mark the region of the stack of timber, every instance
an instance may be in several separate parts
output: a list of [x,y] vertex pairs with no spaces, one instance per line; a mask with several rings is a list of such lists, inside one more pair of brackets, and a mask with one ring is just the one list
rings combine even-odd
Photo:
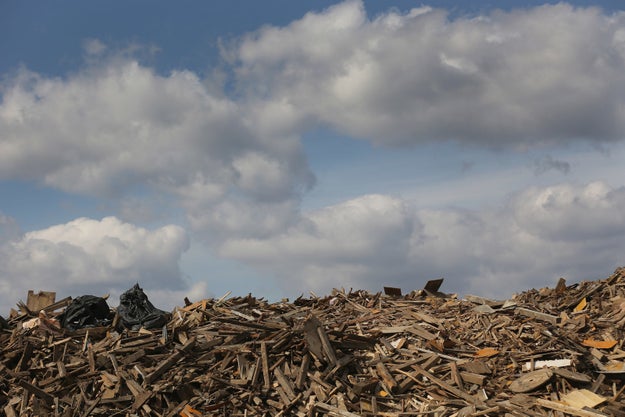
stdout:
[[22,325],[34,317],[25,309],[12,316],[0,336],[0,408],[6,416],[307,416],[351,417],[356,416],[625,416],[625,337],[625,268],[619,268],[607,279],[568,285],[562,278],[554,288],[532,289],[503,302],[472,295],[459,298],[438,291],[442,280],[428,282],[425,288],[402,296],[399,288],[386,288],[384,293],[336,290],[331,295],[271,303],[251,296],[201,300],[173,310],[170,322],[161,329],[117,332],[111,328],[85,328],[73,333],[47,324],[67,303],[55,303],[36,327]]

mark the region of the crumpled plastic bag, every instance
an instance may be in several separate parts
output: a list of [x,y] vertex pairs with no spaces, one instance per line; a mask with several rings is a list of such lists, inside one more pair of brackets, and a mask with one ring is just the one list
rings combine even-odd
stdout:
[[87,327],[97,327],[110,325],[112,321],[110,308],[104,298],[91,295],[84,295],[73,299],[71,303],[59,317],[61,326],[72,331]]
[[132,288],[128,290],[120,296],[120,304],[117,311],[119,317],[118,326],[118,330],[126,329],[137,330],[143,327],[147,329],[159,328],[165,325],[170,319],[170,314],[153,306],[137,282]]

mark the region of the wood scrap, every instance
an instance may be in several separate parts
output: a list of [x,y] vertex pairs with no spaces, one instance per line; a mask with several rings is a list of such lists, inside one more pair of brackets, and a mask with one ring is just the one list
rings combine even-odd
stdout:
[[[29,328],[20,325],[39,314],[27,308],[7,319],[9,328],[0,331],[0,409],[8,416],[101,416],[133,414],[142,417],[154,416],[243,415],[316,417],[327,416],[351,417],[357,415],[402,416],[503,415],[526,416],[563,415],[593,416],[618,415],[625,407],[622,378],[625,373],[625,330],[622,324],[625,299],[625,269],[619,268],[607,279],[566,286],[561,280],[556,288],[531,289],[503,302],[473,296],[462,299],[438,292],[443,280],[430,281],[425,289],[402,294],[398,291],[371,293],[361,290],[335,290],[331,295],[271,303],[251,296],[189,301],[172,312],[171,319],[162,329],[118,332],[112,327],[82,329],[76,332],[56,331],[40,325]],[[53,302],[48,312],[50,320],[60,313],[64,305]],[[492,310],[486,314],[473,307],[486,304]],[[573,311],[584,300],[584,308]]]

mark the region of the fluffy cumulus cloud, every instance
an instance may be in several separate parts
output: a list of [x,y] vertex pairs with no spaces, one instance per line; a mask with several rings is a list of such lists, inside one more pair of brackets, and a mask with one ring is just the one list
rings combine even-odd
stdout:
[[539,144],[558,144],[577,140],[610,141],[623,139],[625,123],[625,13],[607,15],[597,8],[576,8],[565,3],[509,12],[496,11],[488,15],[450,19],[444,10],[419,8],[403,13],[391,11],[369,19],[361,1],[347,1],[319,13],[311,13],[284,27],[265,27],[242,40],[233,56],[237,60],[239,80],[247,85],[255,97],[289,110],[288,120],[327,124],[344,132],[382,144],[407,144],[435,140],[453,140],[490,147],[522,147]]
[[[170,225],[153,230],[149,230],[125,223],[114,217],[108,217],[101,220],[82,218],[45,229],[29,232],[20,237],[9,240],[0,246],[0,305],[8,308],[20,299],[24,299],[28,289],[39,290],[54,290],[61,296],[77,296],[85,294],[103,295],[108,293],[117,296],[138,281],[145,289],[179,294],[189,290],[190,285],[183,276],[179,267],[180,256],[188,249],[189,239],[186,232],[178,226]],[[190,292],[198,292],[199,287]],[[177,301],[181,304],[182,296]]]
[[77,72],[62,78],[53,78],[23,70],[3,82],[0,106],[0,180],[22,179],[38,181],[66,192],[116,198],[140,187],[178,197],[191,214],[211,210],[213,205],[232,200],[237,202],[284,205],[286,201],[297,200],[302,192],[310,187],[314,179],[308,168],[297,137],[284,135],[281,127],[258,129],[257,115],[245,112],[239,104],[221,94],[217,94],[193,72],[181,70],[164,76],[128,57],[104,56]]
[[[312,212],[301,212],[300,201],[315,182],[300,140],[309,129],[332,130],[381,145],[410,145],[439,140],[506,150],[550,145],[555,155],[559,146],[580,140],[603,144],[625,138],[625,13],[608,15],[597,8],[575,8],[565,3],[479,16],[450,18],[444,10],[418,8],[403,12],[392,10],[370,18],[361,2],[351,0],[303,17],[283,27],[266,26],[223,47],[227,88],[216,88],[217,81],[184,69],[162,74],[126,54],[117,54],[97,39],[86,40],[86,66],[58,78],[22,69],[0,80],[0,181],[29,180],[73,194],[94,196],[120,209],[117,215],[99,221],[84,218],[22,235],[13,220],[0,214],[0,302],[11,304],[29,289],[52,289],[69,294],[118,292],[138,280],[160,300],[200,297],[206,289],[200,284],[190,288],[177,265],[190,240],[178,225],[148,230],[124,221],[143,222],[166,213],[169,204],[185,211],[190,228],[214,244],[222,256],[274,273],[291,292],[326,291],[336,285],[378,290],[382,283],[410,289],[420,288],[425,280],[442,276],[449,280],[445,290],[505,296],[513,290],[541,285],[562,275],[573,280],[591,278],[618,265],[625,247],[625,190],[599,182],[527,189],[518,193],[496,210],[424,209],[408,201],[386,195],[366,195]],[[552,170],[569,173],[569,163],[549,157],[535,163],[536,174]]]
[[594,235],[604,237],[608,239],[612,236],[625,234],[625,188],[614,189],[602,182],[595,182],[580,188],[569,185],[564,185],[549,187],[541,189],[533,188],[522,193],[517,197],[514,207],[516,220],[522,227],[538,237],[555,241],[583,241]]
[[613,188],[603,183],[593,183],[582,186],[565,185],[521,191],[497,210],[420,209],[399,198],[382,195],[368,195],[306,214],[299,223],[280,236],[269,239],[232,239],[221,248],[223,256],[236,258],[277,274],[291,292],[305,292],[310,289],[324,293],[337,286],[380,290],[383,284],[399,286],[405,290],[420,289],[426,280],[444,276],[447,280],[445,291],[505,297],[516,291],[553,284],[561,275],[573,282],[584,279],[601,279],[622,263],[622,254],[625,249],[625,188]]
[[[413,144],[426,141],[455,139],[465,143],[495,147],[519,147],[576,140],[606,141],[622,139],[625,123],[625,14],[607,15],[597,8],[577,8],[563,4],[471,17],[450,18],[443,9],[418,8],[403,12],[392,10],[370,18],[360,1],[345,1],[318,13],[311,13],[283,27],[266,26],[223,48],[227,74],[234,75],[229,89],[217,88],[218,81],[182,69],[164,75],[134,59],[128,51],[116,54],[98,39],[86,39],[87,65],[60,78],[21,70],[0,83],[0,180],[27,179],[72,193],[127,198],[137,187],[173,197],[185,211],[193,228],[211,240],[231,236],[255,238],[281,233],[297,221],[300,198],[315,183],[299,140],[308,129],[321,125],[383,145]],[[126,203],[118,213],[130,221],[140,220]],[[567,167],[551,163],[536,169],[563,169]]]

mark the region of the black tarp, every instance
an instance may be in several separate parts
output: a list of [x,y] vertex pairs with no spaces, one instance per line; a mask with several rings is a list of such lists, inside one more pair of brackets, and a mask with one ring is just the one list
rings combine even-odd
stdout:
[[73,299],[71,303],[59,317],[59,321],[62,327],[73,331],[87,327],[93,327],[106,326],[111,324],[111,312],[109,306],[104,298],[91,295],[84,295]]
[[166,324],[170,317],[170,314],[153,306],[146,295],[137,283],[130,289],[120,296],[120,304],[117,310],[119,317],[118,326],[118,330],[125,329],[137,330],[142,327],[148,329],[159,328]]
[[9,325],[7,321],[1,315],[0,318],[0,329],[8,329],[9,327]]

